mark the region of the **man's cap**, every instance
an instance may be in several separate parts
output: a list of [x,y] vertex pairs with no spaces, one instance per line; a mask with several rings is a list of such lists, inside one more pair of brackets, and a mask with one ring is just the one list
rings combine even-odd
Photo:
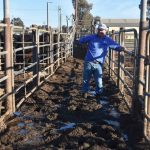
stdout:
[[102,25],[101,23],[98,27],[98,29],[108,30],[107,26],[106,25],[102,23]]

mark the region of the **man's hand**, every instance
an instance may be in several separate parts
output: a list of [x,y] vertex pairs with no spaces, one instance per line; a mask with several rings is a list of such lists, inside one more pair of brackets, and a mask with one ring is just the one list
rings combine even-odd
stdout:
[[123,51],[125,51],[126,48],[122,46],[119,48],[120,52]]
[[122,51],[132,56],[134,56],[134,50],[132,51],[127,50],[127,48],[121,46],[120,51],[121,53]]
[[125,51],[126,48],[122,46],[120,46],[114,49],[119,52]]

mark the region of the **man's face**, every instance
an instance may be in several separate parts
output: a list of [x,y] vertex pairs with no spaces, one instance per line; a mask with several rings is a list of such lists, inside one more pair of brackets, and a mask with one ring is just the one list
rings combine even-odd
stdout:
[[98,29],[98,34],[101,38],[102,37],[106,35],[106,30],[102,29]]

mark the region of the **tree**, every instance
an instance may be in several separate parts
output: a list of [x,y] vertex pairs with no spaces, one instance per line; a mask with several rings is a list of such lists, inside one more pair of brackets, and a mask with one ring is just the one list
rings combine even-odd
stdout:
[[11,20],[11,24],[14,24],[16,26],[22,26],[23,28],[24,24],[23,21],[18,17],[19,18],[14,18]]
[[80,26],[80,31],[89,32],[90,32],[91,28],[92,20],[93,20],[93,16],[90,12],[91,9],[92,11],[92,8],[93,4],[90,4],[86,1],[88,0],[78,0],[78,9],[77,11],[78,19]]
[[97,17],[94,17],[94,25],[102,23],[101,22],[101,18],[99,16],[95,16]]
[[[77,0],[78,3],[78,7],[77,14],[79,20],[83,20],[85,16],[85,14],[90,14],[90,16],[92,16],[90,12],[90,11],[92,8],[93,4],[90,4],[86,1],[88,0]],[[76,6],[75,2],[76,0],[72,0],[73,6],[75,10],[75,4]]]
[[91,14],[90,11],[92,8],[92,4],[90,4],[85,0],[79,0],[78,3],[78,11],[77,9],[78,14],[77,12],[78,18],[79,20],[83,20],[86,13],[87,14]]
[[[77,29],[81,31],[81,32],[84,31],[90,31],[91,29],[92,22],[93,18],[93,16],[90,12],[90,11],[92,8],[93,4],[90,4],[86,1],[88,0],[77,0],[78,4],[77,13],[78,21],[78,25]],[[75,9],[75,7],[76,3],[75,5],[76,0],[72,0],[72,2]]]

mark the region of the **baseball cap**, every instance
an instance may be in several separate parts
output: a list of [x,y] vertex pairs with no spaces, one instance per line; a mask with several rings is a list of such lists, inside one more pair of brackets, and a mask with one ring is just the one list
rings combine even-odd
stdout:
[[106,25],[105,24],[101,24],[98,26],[98,30],[99,29],[107,30],[108,29]]

